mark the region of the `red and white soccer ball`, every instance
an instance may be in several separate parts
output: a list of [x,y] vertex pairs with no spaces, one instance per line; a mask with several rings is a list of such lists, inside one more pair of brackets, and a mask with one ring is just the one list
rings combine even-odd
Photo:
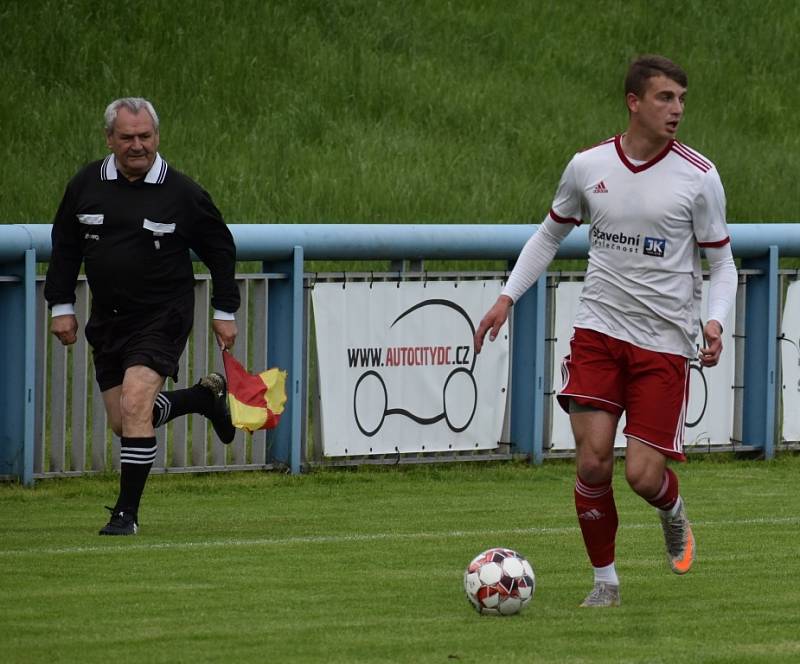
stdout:
[[535,576],[532,566],[524,557],[515,551],[507,548],[493,548],[479,554],[469,564],[464,574],[464,587],[469,601],[479,613],[495,615],[512,615],[518,612],[530,602],[535,589]]

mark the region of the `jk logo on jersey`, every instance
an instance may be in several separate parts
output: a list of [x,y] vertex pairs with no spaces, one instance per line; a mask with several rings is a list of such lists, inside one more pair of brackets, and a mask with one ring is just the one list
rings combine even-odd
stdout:
[[665,239],[646,237],[644,239],[644,243],[643,254],[656,257],[662,257],[665,255],[666,241]]

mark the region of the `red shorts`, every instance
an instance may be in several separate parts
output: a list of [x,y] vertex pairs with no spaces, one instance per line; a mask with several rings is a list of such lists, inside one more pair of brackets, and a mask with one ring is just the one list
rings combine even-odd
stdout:
[[689,360],[682,356],[643,349],[632,344],[589,329],[575,328],[570,344],[570,353],[562,362],[563,385],[557,396],[561,408],[568,412],[569,400],[574,399],[578,404],[598,408],[617,415],[626,414],[626,426],[623,433],[656,448],[667,457],[683,461],[684,430],[689,390]]

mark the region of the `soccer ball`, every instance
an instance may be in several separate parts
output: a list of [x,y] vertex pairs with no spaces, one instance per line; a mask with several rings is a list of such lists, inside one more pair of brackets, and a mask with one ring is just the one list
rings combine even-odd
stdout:
[[535,576],[532,566],[524,557],[515,551],[507,548],[491,548],[481,553],[470,562],[464,574],[464,589],[471,604],[480,614],[503,615],[511,615],[517,613],[529,603],[535,590]]

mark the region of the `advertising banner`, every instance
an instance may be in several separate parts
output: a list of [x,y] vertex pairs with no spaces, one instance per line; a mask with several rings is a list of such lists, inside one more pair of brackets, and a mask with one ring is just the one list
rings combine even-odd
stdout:
[[800,441],[800,282],[795,281],[790,284],[786,293],[784,310],[781,322],[781,335],[779,339],[779,350],[781,362],[782,382],[783,415],[782,436],[783,441]]
[[473,334],[482,317],[500,295],[501,281],[487,281],[373,282],[316,283],[312,293],[320,389],[323,451],[326,456],[335,456],[486,449],[497,448],[503,425],[509,376],[508,325],[493,343],[487,340],[479,357],[473,353]]

